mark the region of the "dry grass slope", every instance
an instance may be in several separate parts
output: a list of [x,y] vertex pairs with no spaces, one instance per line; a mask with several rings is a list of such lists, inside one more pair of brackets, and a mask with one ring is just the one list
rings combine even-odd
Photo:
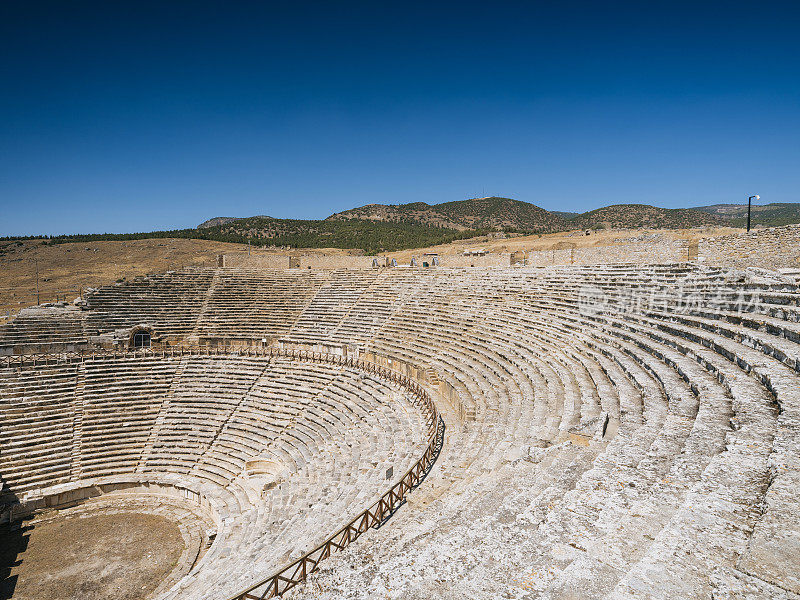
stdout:
[[71,243],[50,246],[39,240],[1,243],[4,252],[0,253],[0,323],[20,309],[37,304],[37,267],[39,274],[39,297],[41,302],[52,302],[58,298],[70,301],[79,295],[82,288],[106,285],[123,278],[131,279],[136,276],[156,272],[162,272],[187,266],[214,266],[215,254],[243,250],[242,245],[200,240],[178,239],[154,239],[150,240],[115,241]]

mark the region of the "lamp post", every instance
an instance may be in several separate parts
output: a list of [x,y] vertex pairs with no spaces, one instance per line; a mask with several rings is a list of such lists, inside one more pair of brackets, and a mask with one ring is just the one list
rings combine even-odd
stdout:
[[747,228],[747,232],[749,232],[751,227],[751,203],[752,199],[760,200],[760,196],[758,195],[753,195],[748,197],[748,205]]

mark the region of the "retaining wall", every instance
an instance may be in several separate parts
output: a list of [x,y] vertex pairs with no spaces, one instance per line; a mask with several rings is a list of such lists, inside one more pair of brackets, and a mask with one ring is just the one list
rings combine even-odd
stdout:
[[800,225],[789,225],[724,236],[701,239],[698,246],[698,260],[710,265],[725,266],[738,268],[755,267],[771,269],[800,267]]
[[[316,270],[353,269],[366,269],[373,268],[373,260],[377,259],[380,267],[390,262],[393,257],[389,254],[384,256],[345,256],[303,255],[291,257],[299,262],[298,268]],[[276,268],[285,269],[289,268],[289,255],[258,254],[232,253],[223,255],[222,264],[226,267],[253,268]],[[491,253],[484,256],[445,255],[439,257],[440,265],[448,267],[471,267],[508,266],[510,262],[510,253]],[[433,258],[420,256],[416,256],[417,266],[422,267],[423,261],[432,264]],[[410,260],[398,261],[398,266],[409,266]]]
[[530,266],[571,265],[586,265],[602,263],[623,263],[646,264],[669,262],[681,262],[687,260],[687,240],[666,240],[644,241],[604,246],[535,251],[528,252],[526,264]]

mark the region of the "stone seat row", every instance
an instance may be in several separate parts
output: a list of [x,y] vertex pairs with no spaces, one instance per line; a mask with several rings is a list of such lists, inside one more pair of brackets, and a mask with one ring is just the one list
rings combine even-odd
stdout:
[[[603,268],[521,269],[484,272],[464,269],[405,275],[395,286],[391,275],[372,274],[349,280],[334,273],[280,340],[286,343],[350,346],[355,338],[363,350],[428,369],[455,392],[450,397],[461,420],[450,423],[446,446],[431,480],[434,509],[427,517],[413,510],[397,524],[414,530],[413,518],[429,519],[425,534],[401,541],[380,530],[368,560],[399,573],[427,547],[450,549],[448,580],[456,594],[497,593],[523,572],[534,597],[552,597],[577,588],[584,597],[638,597],[703,596],[742,580],[760,590],[796,590],[798,507],[793,494],[800,471],[800,404],[797,365],[796,286],[764,277],[675,264],[650,268],[617,265]],[[311,518],[296,507],[306,486],[327,520],[370,495],[355,485],[340,493],[329,483],[338,476],[353,482],[373,478],[401,457],[388,439],[412,446],[425,425],[400,414],[361,404],[364,398],[396,393],[368,380],[344,374],[327,382],[308,377],[296,383],[280,411],[263,408],[287,381],[285,374],[268,386],[252,386],[239,403],[208,404],[214,425],[173,466],[156,433],[144,440],[137,468],[185,471],[184,475],[232,490],[231,516],[259,495],[240,473],[254,443],[269,450],[298,474],[266,492],[273,501],[231,521],[240,542],[226,548],[232,554],[262,557],[253,563],[226,562],[230,580],[205,568],[197,581],[220,593],[248,581],[254,565],[267,571],[303,548],[289,536]],[[165,391],[150,432],[192,430],[195,414],[189,407],[208,401],[201,373],[195,390],[177,398]],[[327,581],[342,593],[368,598],[377,589],[353,572],[346,583]],[[620,312],[615,306],[641,291],[653,293],[656,308]],[[222,395],[259,377],[255,371],[236,383],[225,366],[217,376]],[[491,556],[504,557],[477,582],[468,571],[476,556],[483,563]],[[718,311],[700,302],[686,307],[676,295],[687,291],[722,303]],[[581,289],[595,286],[608,301],[587,307],[581,303]],[[487,507],[521,525],[515,529],[489,517]],[[739,311],[737,285],[753,295]],[[435,575],[422,575],[416,585],[436,587]],[[229,561],[222,545],[210,560]],[[463,539],[481,538],[480,549],[463,543]],[[256,414],[269,413],[261,428]],[[199,587],[181,588],[191,597]]]
[[[573,585],[589,572],[596,573],[591,598],[613,593],[631,597],[666,597],[689,590],[700,597],[713,588],[712,574],[724,567],[726,586],[747,577],[763,590],[792,583],[794,545],[783,548],[777,565],[763,560],[770,536],[780,529],[796,531],[794,500],[786,491],[797,478],[797,374],[789,357],[796,356],[795,342],[786,335],[773,339],[729,326],[673,314],[581,314],[573,293],[550,283],[539,295],[528,294],[520,301],[480,306],[484,324],[469,331],[466,345],[483,357],[514,339],[539,340],[556,355],[568,347],[608,376],[620,396],[621,421],[619,431],[594,461],[575,476],[557,501],[550,488],[538,488],[536,495],[524,489],[502,502],[510,506],[534,506],[539,534],[518,542],[514,550],[532,559],[532,567],[558,574],[539,577],[535,583],[536,594],[549,595]],[[437,323],[438,336],[424,334],[424,326],[437,309],[430,300],[418,311],[400,310],[385,327],[373,333],[371,344],[388,354],[434,364],[465,335],[463,326],[450,337],[452,322]],[[441,517],[456,538],[475,528],[476,515],[454,501]],[[482,361],[453,356],[442,361],[478,383],[494,368]],[[397,569],[415,549],[406,547],[401,552],[390,543],[375,560],[387,560],[387,568]],[[519,402],[509,390],[500,385],[497,396],[486,395],[490,402]],[[495,590],[506,582],[512,571],[500,571],[485,590]],[[567,544],[577,544],[575,552],[556,559],[556,550]],[[450,538],[431,535],[424,542],[433,546]],[[779,484],[766,485],[778,464]],[[481,467],[481,462],[459,461],[468,470]],[[769,507],[764,522],[758,516],[765,501]],[[682,551],[688,543],[697,544],[695,554]],[[634,500],[640,505],[634,514],[625,508]],[[475,412],[479,423],[493,411]],[[475,505],[486,505],[487,496],[476,496]],[[733,509],[722,509],[722,499],[734,502]],[[554,294],[565,299],[533,301]],[[469,295],[463,306],[481,300]],[[496,356],[511,357],[507,350],[495,351]],[[450,311],[458,320],[467,321],[460,312]],[[467,445],[459,445],[459,453],[473,450]],[[631,400],[642,403],[640,409],[628,405]],[[581,463],[565,451],[565,460]],[[638,412],[642,421],[628,419]],[[653,580],[652,572],[666,574]]]

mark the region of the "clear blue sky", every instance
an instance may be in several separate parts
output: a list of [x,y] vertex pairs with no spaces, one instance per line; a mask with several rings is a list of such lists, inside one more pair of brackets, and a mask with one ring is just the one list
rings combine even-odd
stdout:
[[613,203],[639,202],[671,207],[746,201],[747,193],[760,193],[764,202],[800,202],[800,2],[627,2],[413,3],[189,2],[3,2],[0,18],[0,235],[143,231],[191,226],[216,215],[322,218],[336,211],[369,203],[440,202],[490,195],[514,197],[554,210],[582,211]]

